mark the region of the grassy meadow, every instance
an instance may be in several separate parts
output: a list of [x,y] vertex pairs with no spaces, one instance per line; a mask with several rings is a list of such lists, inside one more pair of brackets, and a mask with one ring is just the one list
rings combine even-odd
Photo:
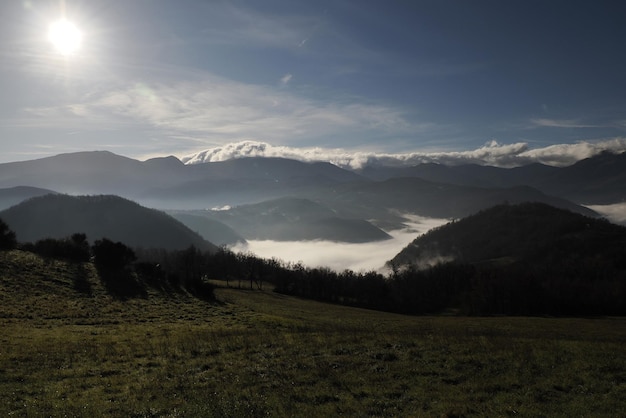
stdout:
[[218,287],[215,302],[201,301],[183,293],[149,292],[148,297],[122,300],[107,295],[92,265],[47,261],[27,252],[0,252],[0,417],[92,417],[113,416],[136,417],[303,417],[356,416],[361,417],[560,416],[626,416],[626,318],[426,317],[413,317],[323,304],[263,291]]

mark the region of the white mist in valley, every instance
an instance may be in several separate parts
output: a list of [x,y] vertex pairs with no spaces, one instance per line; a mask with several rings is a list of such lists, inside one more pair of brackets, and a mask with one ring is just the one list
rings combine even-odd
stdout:
[[327,267],[337,271],[348,269],[358,272],[373,271],[381,271],[387,261],[391,259],[418,236],[436,227],[448,223],[448,219],[427,218],[413,215],[405,215],[405,228],[386,232],[393,237],[389,240],[363,243],[347,243],[317,240],[313,241],[286,241],[252,240],[246,245],[238,245],[231,248],[236,252],[250,252],[262,258],[276,258],[286,262],[296,263],[300,262],[307,267]]
[[610,221],[616,224],[626,225],[626,203],[616,203],[618,204],[602,205],[587,205],[587,207],[593,210],[609,220]]

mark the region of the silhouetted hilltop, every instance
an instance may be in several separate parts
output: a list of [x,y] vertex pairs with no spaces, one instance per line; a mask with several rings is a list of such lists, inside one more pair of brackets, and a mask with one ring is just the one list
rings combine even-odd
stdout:
[[574,258],[580,260],[592,258],[606,258],[612,265],[620,254],[626,261],[626,228],[612,224],[603,219],[592,218],[540,203],[523,203],[516,205],[499,205],[435,229],[417,238],[397,255],[390,263],[397,266],[411,265],[421,267],[432,265],[439,261],[453,261],[465,263],[525,261],[536,265],[548,259],[561,257]]
[[448,309],[475,314],[623,315],[626,311],[626,227],[611,224],[606,220],[591,218],[539,203],[525,203],[518,205],[501,205],[438,228],[419,237],[397,255],[389,264],[393,269],[397,289],[396,306],[403,306],[402,310],[418,312],[435,312]]
[[33,197],[41,196],[49,194],[54,194],[55,192],[51,190],[26,186],[17,186],[15,187],[0,189],[0,210],[3,210],[22,202]]
[[31,242],[46,238],[63,238],[75,233],[85,233],[91,242],[104,237],[114,241],[119,241],[132,247],[175,249],[184,249],[192,245],[203,250],[214,250],[216,247],[182,224],[163,212],[143,207],[131,201],[113,195],[85,196],[48,195],[28,200],[0,213],[0,217],[16,232],[18,241]]

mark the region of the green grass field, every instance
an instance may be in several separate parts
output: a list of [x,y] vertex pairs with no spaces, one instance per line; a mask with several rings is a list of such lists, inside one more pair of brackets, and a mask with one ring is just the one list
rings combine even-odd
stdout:
[[267,291],[218,288],[216,302],[201,301],[180,293],[165,295],[153,292],[146,298],[121,301],[108,296],[91,265],[72,265],[57,261],[45,261],[26,252],[0,253],[0,416],[31,417],[117,416],[132,417],[234,417],[285,416],[289,417],[368,416],[434,417],[449,416],[613,417],[626,416],[626,318],[521,318],[413,317],[342,307],[287,297]]

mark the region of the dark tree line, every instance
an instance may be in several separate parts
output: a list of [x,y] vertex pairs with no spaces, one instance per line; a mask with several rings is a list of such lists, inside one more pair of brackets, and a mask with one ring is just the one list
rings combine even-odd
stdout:
[[[448,262],[425,268],[410,267],[395,270],[389,276],[373,272],[357,273],[349,270],[337,272],[327,268],[308,268],[300,264],[287,263],[274,259],[262,259],[247,253],[234,253],[224,248],[211,252],[192,247],[177,251],[146,249],[132,249],[122,243],[103,238],[90,246],[84,234],[76,234],[64,239],[45,239],[32,244],[22,244],[21,248],[49,257],[81,262],[92,260],[109,292],[121,297],[144,296],[148,288],[169,292],[187,292],[202,298],[213,298],[211,279],[227,280],[228,285],[260,290],[265,283],[272,283],[276,292],[332,303],[410,314],[426,314],[448,312],[472,315],[508,314],[513,315],[626,315],[626,259],[622,245],[601,246],[609,236],[604,232],[596,237],[585,237],[583,244],[589,247],[585,256],[573,250],[581,245],[579,236],[563,239],[550,251],[532,251],[533,258],[507,259],[485,262]],[[0,219],[0,249],[16,248],[15,235]]]
[[14,249],[17,245],[16,235],[3,220],[0,219],[0,250],[9,250]]
[[356,273],[349,271],[338,273],[325,269],[298,269],[290,271],[277,281],[275,290],[279,292],[317,300],[408,314],[434,314],[446,312],[473,315],[626,315],[626,270],[614,268],[604,263],[583,262],[579,263],[566,259],[562,259],[552,264],[539,264],[530,266],[522,263],[514,263],[508,266],[486,266],[464,263],[445,263],[421,270],[408,269],[387,277],[376,273]]
[[85,234],[80,233],[76,233],[69,237],[61,239],[48,238],[36,241],[34,244],[28,243],[21,245],[21,248],[38,254],[44,257],[62,259],[79,262],[89,261],[91,254],[91,248],[88,242]]

